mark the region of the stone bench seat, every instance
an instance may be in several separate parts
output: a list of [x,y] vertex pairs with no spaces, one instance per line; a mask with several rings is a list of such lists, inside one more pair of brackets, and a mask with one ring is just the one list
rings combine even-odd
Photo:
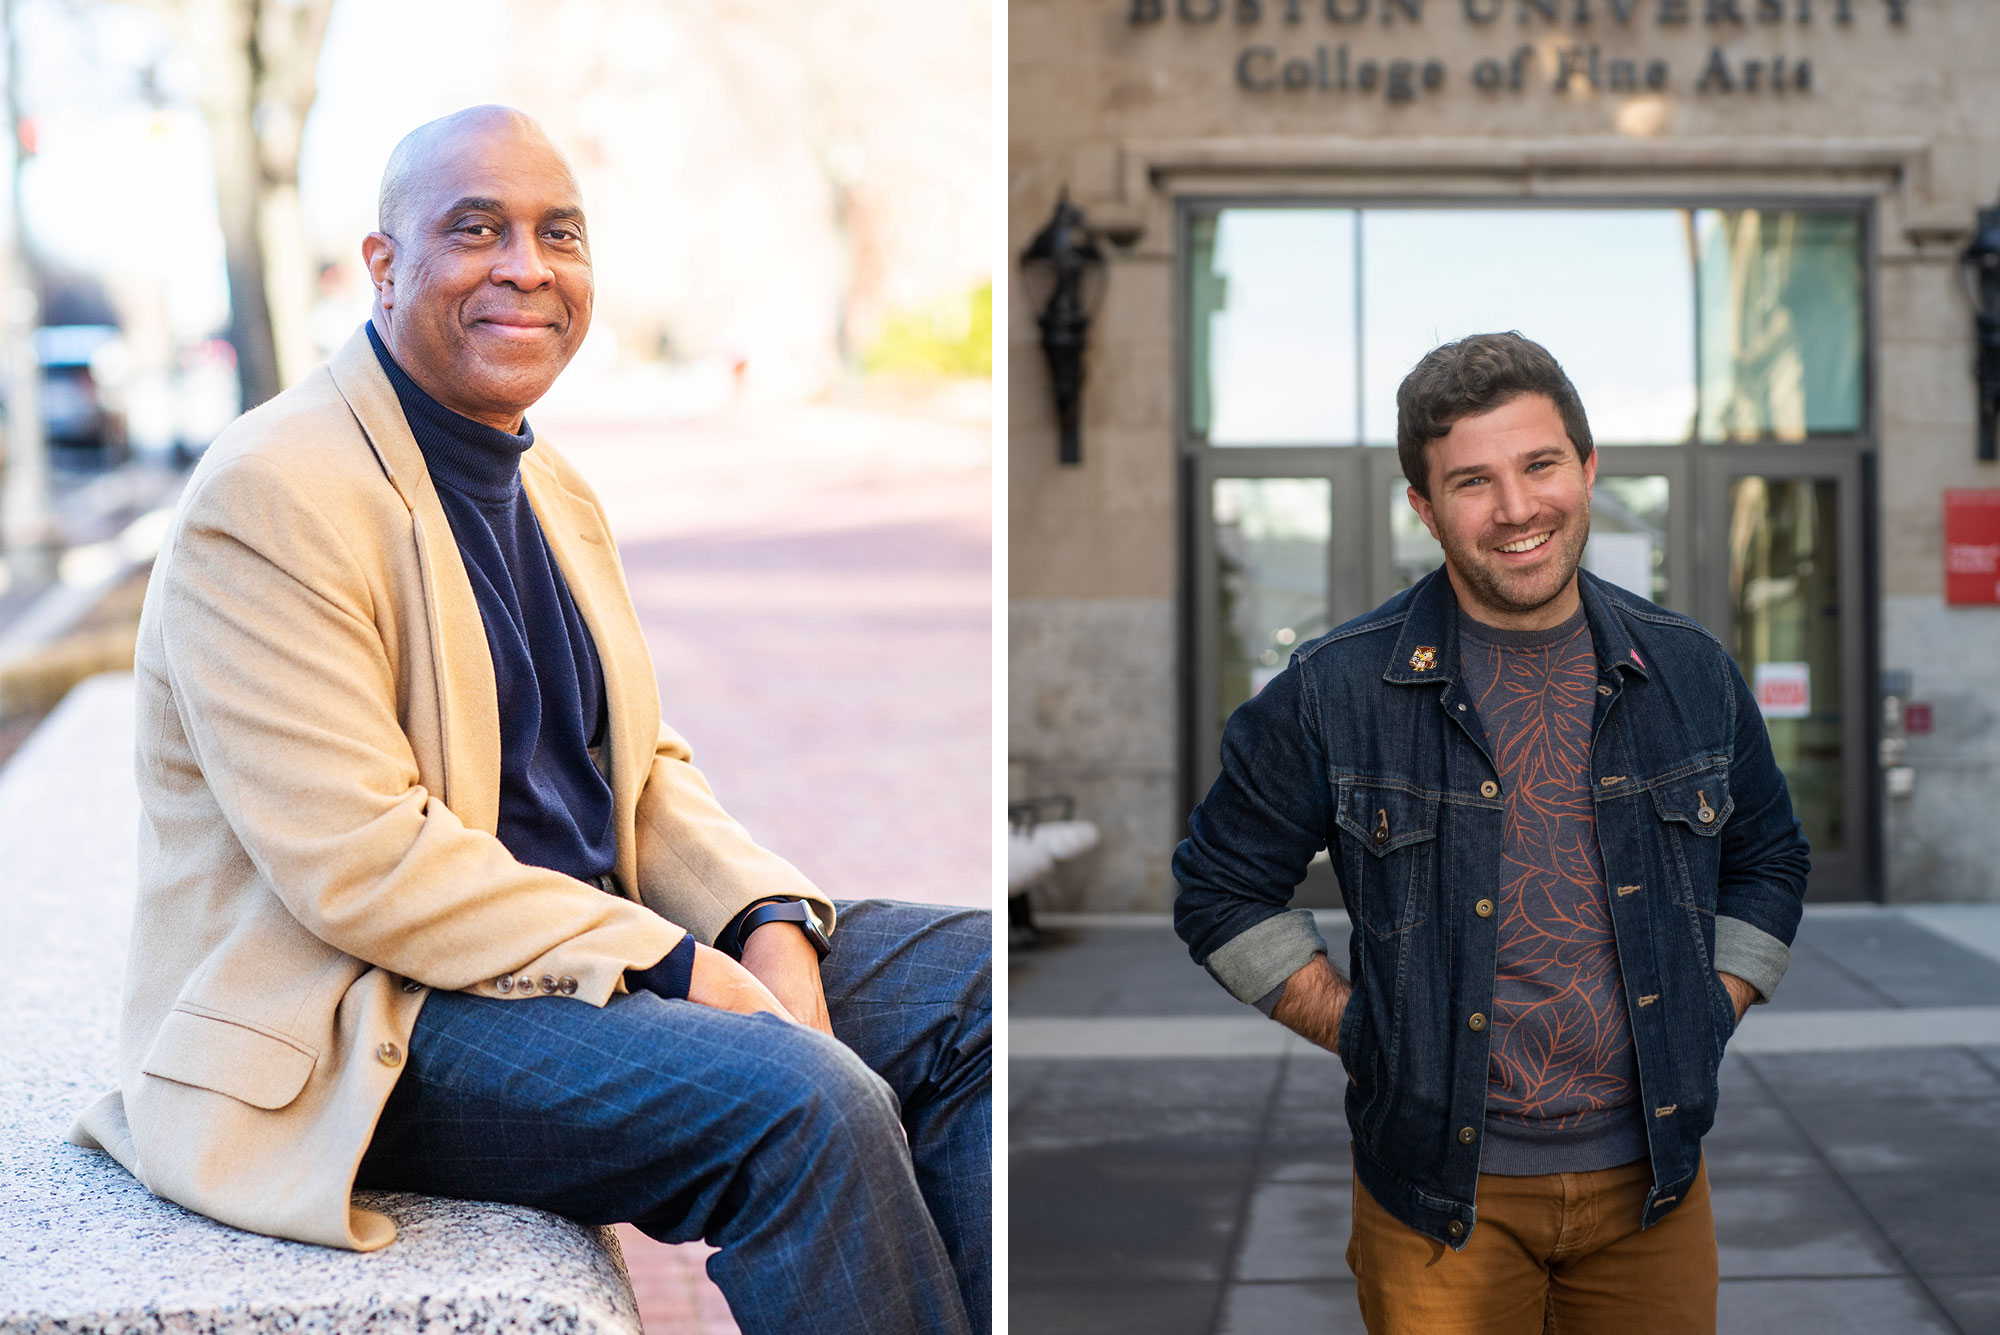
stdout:
[[615,1234],[537,1210],[401,1194],[363,1193],[361,1202],[394,1218],[401,1236],[387,1249],[366,1255],[264,1237],[218,1224],[152,1196],[111,1157],[72,1146],[63,1138],[77,1111],[115,1084],[115,1023],[137,877],[132,677],[113,673],[78,685],[0,774],[0,937],[11,976],[0,1025],[0,1335],[105,1332],[120,1335],[361,1331],[382,1335],[429,1330],[461,1335],[641,1335],[637,1307]]

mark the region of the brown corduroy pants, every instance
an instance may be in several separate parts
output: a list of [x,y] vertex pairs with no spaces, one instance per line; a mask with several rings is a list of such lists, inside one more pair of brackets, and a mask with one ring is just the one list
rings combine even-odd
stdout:
[[1477,1222],[1468,1246],[1457,1252],[1393,1219],[1356,1181],[1348,1263],[1357,1278],[1359,1305],[1370,1335],[1715,1335],[1719,1263],[1705,1162],[1681,1205],[1650,1229],[1639,1229],[1642,1204],[1651,1184],[1651,1166],[1644,1161],[1596,1172],[1517,1177],[1482,1174],[1477,1181]]

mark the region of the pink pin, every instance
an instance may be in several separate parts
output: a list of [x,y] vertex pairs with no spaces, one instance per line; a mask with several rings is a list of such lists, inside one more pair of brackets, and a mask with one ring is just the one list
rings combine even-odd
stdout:
[[1635,649],[1628,650],[1633,661],[1643,668],[1645,664]]

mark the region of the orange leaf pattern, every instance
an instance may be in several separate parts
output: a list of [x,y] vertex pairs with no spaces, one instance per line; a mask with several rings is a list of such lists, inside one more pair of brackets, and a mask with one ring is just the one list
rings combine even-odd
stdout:
[[1579,617],[1575,631],[1545,645],[1497,644],[1467,633],[1461,640],[1461,661],[1501,779],[1505,812],[1498,904],[1498,950],[1491,1034],[1488,1114],[1529,1133],[1583,1132],[1638,1098],[1636,1063],[1595,828],[1589,774],[1597,668],[1588,627]]

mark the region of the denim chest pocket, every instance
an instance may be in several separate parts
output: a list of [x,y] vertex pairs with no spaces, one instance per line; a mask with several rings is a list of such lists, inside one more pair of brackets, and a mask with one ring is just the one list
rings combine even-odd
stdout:
[[1438,826],[1439,800],[1404,788],[1342,780],[1337,785],[1335,821],[1343,837],[1342,888],[1358,920],[1376,937],[1388,937],[1422,925]]
[[1665,781],[1652,788],[1652,798],[1677,875],[1679,898],[1709,912],[1713,911],[1719,867],[1719,838],[1735,808],[1726,769],[1709,769]]

